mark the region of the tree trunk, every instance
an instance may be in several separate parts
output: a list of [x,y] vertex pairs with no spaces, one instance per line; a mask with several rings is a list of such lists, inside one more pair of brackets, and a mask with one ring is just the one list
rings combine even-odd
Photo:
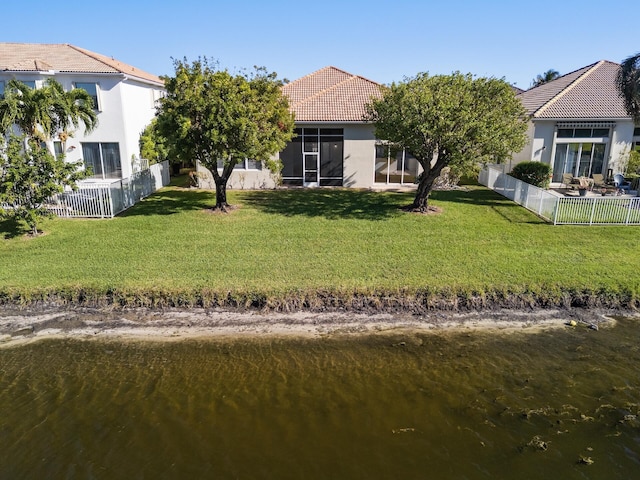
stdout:
[[233,162],[231,158],[225,164],[222,171],[222,174],[219,174],[217,168],[217,162],[211,165],[207,165],[213,176],[216,188],[216,204],[213,208],[214,211],[218,210],[223,212],[227,212],[227,210],[230,206],[227,202],[226,189],[227,183],[230,176],[237,161]]
[[224,176],[219,176],[215,178],[216,192],[216,204],[213,209],[216,210],[220,210],[226,212],[229,205],[227,202],[226,190],[227,180]]
[[[423,159],[417,158],[423,169],[417,189],[413,204],[407,207],[406,210],[414,212],[425,213],[428,211],[428,199],[436,179],[439,177],[442,170],[449,162],[448,157],[445,152],[436,150],[433,154],[427,156]],[[432,166],[432,162],[435,153],[437,159]]]
[[416,191],[416,195],[413,203],[409,208],[410,211],[425,213],[428,211],[428,201],[431,190],[436,177],[432,177],[431,175],[423,175],[419,183]]
[[425,214],[428,210],[428,200],[435,181],[439,176],[441,168],[437,171],[432,169],[423,173],[417,188],[413,204],[407,210]]

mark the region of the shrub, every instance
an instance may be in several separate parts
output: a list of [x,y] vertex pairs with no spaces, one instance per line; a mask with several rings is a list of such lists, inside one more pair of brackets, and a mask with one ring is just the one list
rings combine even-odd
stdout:
[[628,161],[626,169],[625,176],[631,176],[632,174],[636,174],[640,173],[640,151],[634,150],[630,152]]
[[540,162],[523,162],[518,164],[512,169],[511,176],[529,184],[542,188],[548,188],[551,174],[551,168],[548,164]]

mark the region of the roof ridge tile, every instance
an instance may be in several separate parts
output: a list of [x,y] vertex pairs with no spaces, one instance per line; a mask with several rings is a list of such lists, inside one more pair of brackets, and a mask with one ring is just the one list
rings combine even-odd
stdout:
[[[601,60],[591,65],[586,67],[588,70],[581,74],[574,80],[570,83],[543,105],[538,109],[534,112],[534,116],[541,114],[548,109],[555,103],[565,95],[570,92],[580,83],[589,76],[599,67],[604,64],[605,60]],[[569,73],[574,73],[582,69],[579,69]]]

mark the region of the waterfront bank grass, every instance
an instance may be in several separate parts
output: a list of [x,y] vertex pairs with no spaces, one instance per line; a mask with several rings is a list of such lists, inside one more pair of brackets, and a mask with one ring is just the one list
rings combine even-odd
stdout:
[[397,302],[399,298],[460,298],[494,298],[512,295],[549,299],[549,304],[557,304],[567,293],[637,302],[640,290],[640,229],[634,227],[550,226],[524,209],[480,186],[466,190],[433,192],[431,203],[443,210],[434,216],[405,213],[399,208],[411,202],[413,193],[375,192],[347,189],[252,191],[229,191],[229,202],[239,207],[228,214],[210,213],[215,200],[212,192],[171,187],[161,190],[118,217],[109,220],[51,219],[41,225],[47,234],[36,238],[23,237],[16,224],[0,222],[0,301],[23,303],[50,298],[66,299],[70,303],[162,304],[263,306],[284,303],[305,307],[355,297],[375,297],[384,302]]

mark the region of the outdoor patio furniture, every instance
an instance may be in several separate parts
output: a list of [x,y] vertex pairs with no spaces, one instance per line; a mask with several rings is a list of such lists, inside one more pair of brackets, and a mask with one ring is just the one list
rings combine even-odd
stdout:
[[577,180],[578,185],[578,189],[583,190],[591,190],[594,185],[594,180],[591,178],[583,177],[579,177],[573,181]]
[[603,174],[592,174],[593,186],[596,188],[600,188],[605,186],[606,184]]
[[618,192],[618,193],[622,193],[629,192],[631,187],[631,183],[630,182],[625,180],[623,175],[619,173],[614,175],[614,184]]
[[573,174],[569,173],[566,173],[562,174],[562,182],[561,184],[565,185],[565,188],[573,188],[572,185],[574,181],[574,178]]

